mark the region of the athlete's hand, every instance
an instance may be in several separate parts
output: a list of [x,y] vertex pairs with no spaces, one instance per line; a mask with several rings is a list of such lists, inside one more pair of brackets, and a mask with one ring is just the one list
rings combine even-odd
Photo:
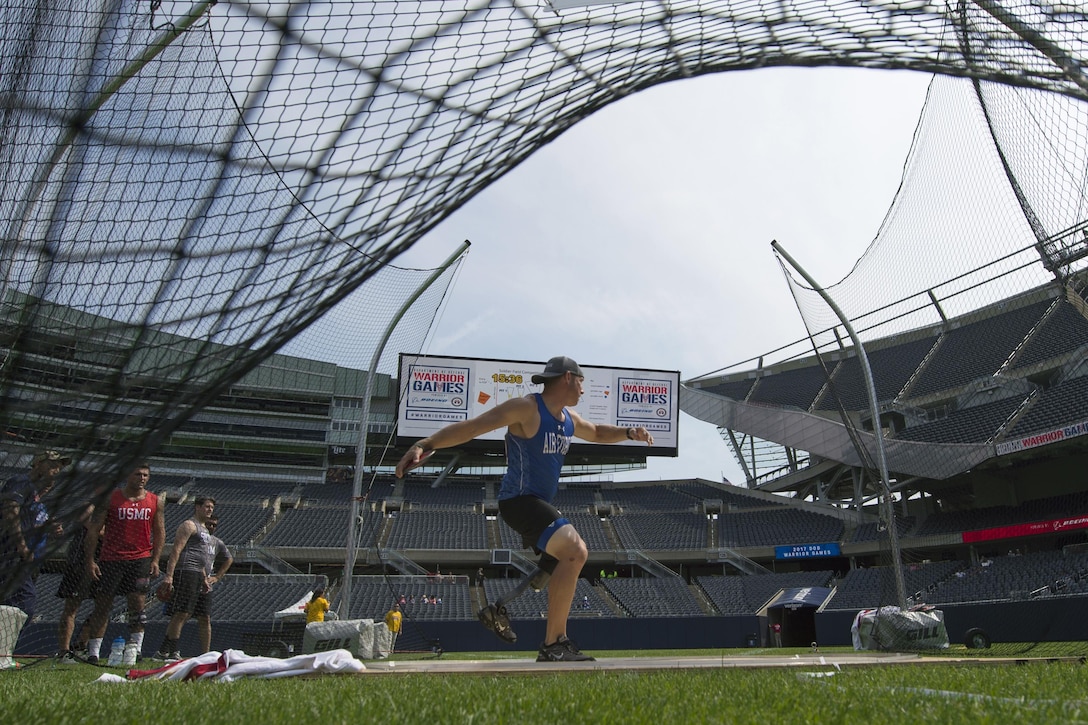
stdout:
[[101,575],[100,569],[97,563],[93,561],[88,564],[88,573],[92,579],[92,580],[97,581],[100,579]]
[[640,426],[641,427],[632,428],[629,436],[631,440],[643,441],[652,446],[654,441],[652,434],[645,428]]
[[422,449],[413,445],[408,450],[402,457],[396,466],[395,471],[395,477],[399,479],[404,477],[407,471],[416,466],[422,454]]
[[395,474],[396,478],[403,478],[405,474],[422,464],[428,458],[434,453],[434,449],[426,450],[417,444],[410,447],[398,463],[395,470]]

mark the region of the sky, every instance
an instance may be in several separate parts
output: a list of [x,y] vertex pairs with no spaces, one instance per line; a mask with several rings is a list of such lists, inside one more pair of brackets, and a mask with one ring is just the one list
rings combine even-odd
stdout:
[[[563,354],[589,365],[678,370],[683,380],[724,368],[753,369],[759,355],[803,337],[804,328],[769,243],[776,239],[823,287],[842,279],[872,241],[897,189],[930,78],[922,73],[849,69],[762,69],[676,81],[638,93],[591,115],[477,196],[397,260],[397,264],[437,264],[465,238],[473,243],[424,351],[428,354],[541,361]],[[646,470],[614,475],[615,480],[658,480],[695,477],[744,485],[744,475],[714,426],[681,413],[679,457],[650,459]]]

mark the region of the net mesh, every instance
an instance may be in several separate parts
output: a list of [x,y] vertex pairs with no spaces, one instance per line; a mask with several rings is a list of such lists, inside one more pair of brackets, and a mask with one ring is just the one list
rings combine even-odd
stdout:
[[[255,450],[272,463],[288,467],[309,454],[264,445],[243,456],[191,446],[179,433],[204,410],[254,387],[290,390],[300,376],[269,370],[277,350],[313,360],[328,360],[341,339],[374,340],[372,320],[389,319],[383,300],[395,300],[424,275],[389,263],[474,195],[593,111],[654,84],[708,73],[772,66],[844,65],[936,72],[986,81],[991,106],[1019,103],[1015,93],[992,83],[1052,93],[1046,102],[1065,109],[1088,97],[1083,66],[1088,20],[1075,4],[984,1],[943,5],[914,2],[642,2],[586,7],[509,2],[184,2],[12,0],[0,8],[0,156],[5,192],[0,199],[0,341],[0,421],[6,440],[8,474],[25,469],[32,449],[47,445],[73,453],[77,472],[61,478],[54,495],[72,510],[86,498],[88,480],[120,481],[133,461],[187,443],[190,460],[252,463]],[[1023,124],[990,124],[1006,152],[1002,169],[1015,171],[1080,149],[1083,127],[1074,127],[1044,157],[1014,152],[1036,111],[1022,107]],[[1030,228],[1059,224],[1063,213],[1031,191]],[[358,369],[369,356],[362,341],[350,363]],[[394,341],[389,350],[416,350],[411,341]],[[1066,183],[1077,189],[1084,181],[1075,168]],[[200,421],[205,428],[229,423],[212,417]],[[185,481],[167,481],[185,495]],[[438,307],[434,297],[418,309]]]
[[[996,442],[1016,439],[1017,425],[1040,395],[1082,375],[1077,328],[1084,323],[1086,202],[1088,198],[1088,106],[1072,99],[982,81],[937,77],[932,82],[899,191],[875,239],[847,277],[820,290],[785,252],[779,259],[808,333],[809,354],[815,351],[824,386],[811,411],[837,421],[848,436],[863,480],[851,500],[876,518],[883,553],[869,585],[879,603],[873,631],[883,649],[910,649],[934,645],[919,634],[926,626],[901,610],[937,601],[956,602],[961,581],[986,578],[996,544],[971,551],[972,561],[931,561],[932,549],[901,549],[898,538],[911,527],[907,496],[935,496],[945,511],[985,505],[961,484],[940,485],[993,455]],[[1018,590],[1018,569],[1002,564],[989,597],[1027,599],[1032,592]],[[1064,550],[1052,581],[1064,589],[1083,568],[1075,549]],[[872,414],[860,356],[842,319],[848,319],[870,358],[877,416]],[[1051,428],[1077,421],[1078,410],[1068,409],[1052,420]],[[1061,322],[1069,327],[1050,344],[1043,328]],[[1075,535],[1046,545],[1068,546],[1080,542]],[[1038,633],[1039,641],[1062,637],[1058,630]],[[881,439],[871,435],[878,417]],[[1023,489],[1015,495],[1023,500],[1033,494]]]

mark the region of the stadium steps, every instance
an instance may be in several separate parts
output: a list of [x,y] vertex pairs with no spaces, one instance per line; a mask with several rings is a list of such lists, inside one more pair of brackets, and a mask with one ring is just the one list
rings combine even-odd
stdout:
[[917,367],[904,384],[903,388],[896,397],[897,400],[901,399],[910,398],[912,390],[915,386],[919,379],[937,356],[943,344],[947,338],[947,334],[942,332],[929,350],[919,363]]
[[606,518],[601,520],[601,524],[605,534],[613,551],[622,550],[626,548],[621,543],[611,518]]
[[612,612],[616,617],[627,618],[632,616],[630,612],[626,610],[612,594],[609,590],[598,582],[593,585],[595,590],[599,596],[607,605]]
[[[247,543],[250,546],[259,546],[264,539],[269,535],[283,516],[284,512],[277,506],[273,511],[271,516],[265,525],[260,528]],[[171,537],[171,545],[173,533],[168,531],[168,536]]]
[[692,582],[688,586],[698,604],[705,614],[712,616],[716,616],[720,614],[706,593],[698,583]]
[[481,586],[469,585],[469,591],[470,603],[473,612],[478,612],[488,604],[486,594],[484,588]]
[[394,522],[393,518],[387,516],[383,520],[377,536],[377,547],[382,548],[386,548],[392,532]]
[[488,543],[488,547],[490,550],[506,548],[503,544],[500,531],[498,517],[486,522],[486,528]]

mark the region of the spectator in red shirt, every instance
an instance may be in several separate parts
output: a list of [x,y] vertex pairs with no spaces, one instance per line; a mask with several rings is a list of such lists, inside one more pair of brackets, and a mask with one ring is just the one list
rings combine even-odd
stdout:
[[[164,510],[158,496],[146,489],[150,476],[150,465],[143,461],[134,467],[122,487],[113,491],[106,506],[95,512],[87,532],[85,551],[88,572],[94,582],[92,589],[95,606],[90,621],[87,660],[97,664],[113,598],[125,594],[128,604],[127,620],[129,635],[126,647],[126,662],[132,664],[142,649],[146,618],[145,609],[150,580],[159,575],[159,563],[165,541],[165,525]],[[100,538],[101,548],[97,563],[93,557]]]

